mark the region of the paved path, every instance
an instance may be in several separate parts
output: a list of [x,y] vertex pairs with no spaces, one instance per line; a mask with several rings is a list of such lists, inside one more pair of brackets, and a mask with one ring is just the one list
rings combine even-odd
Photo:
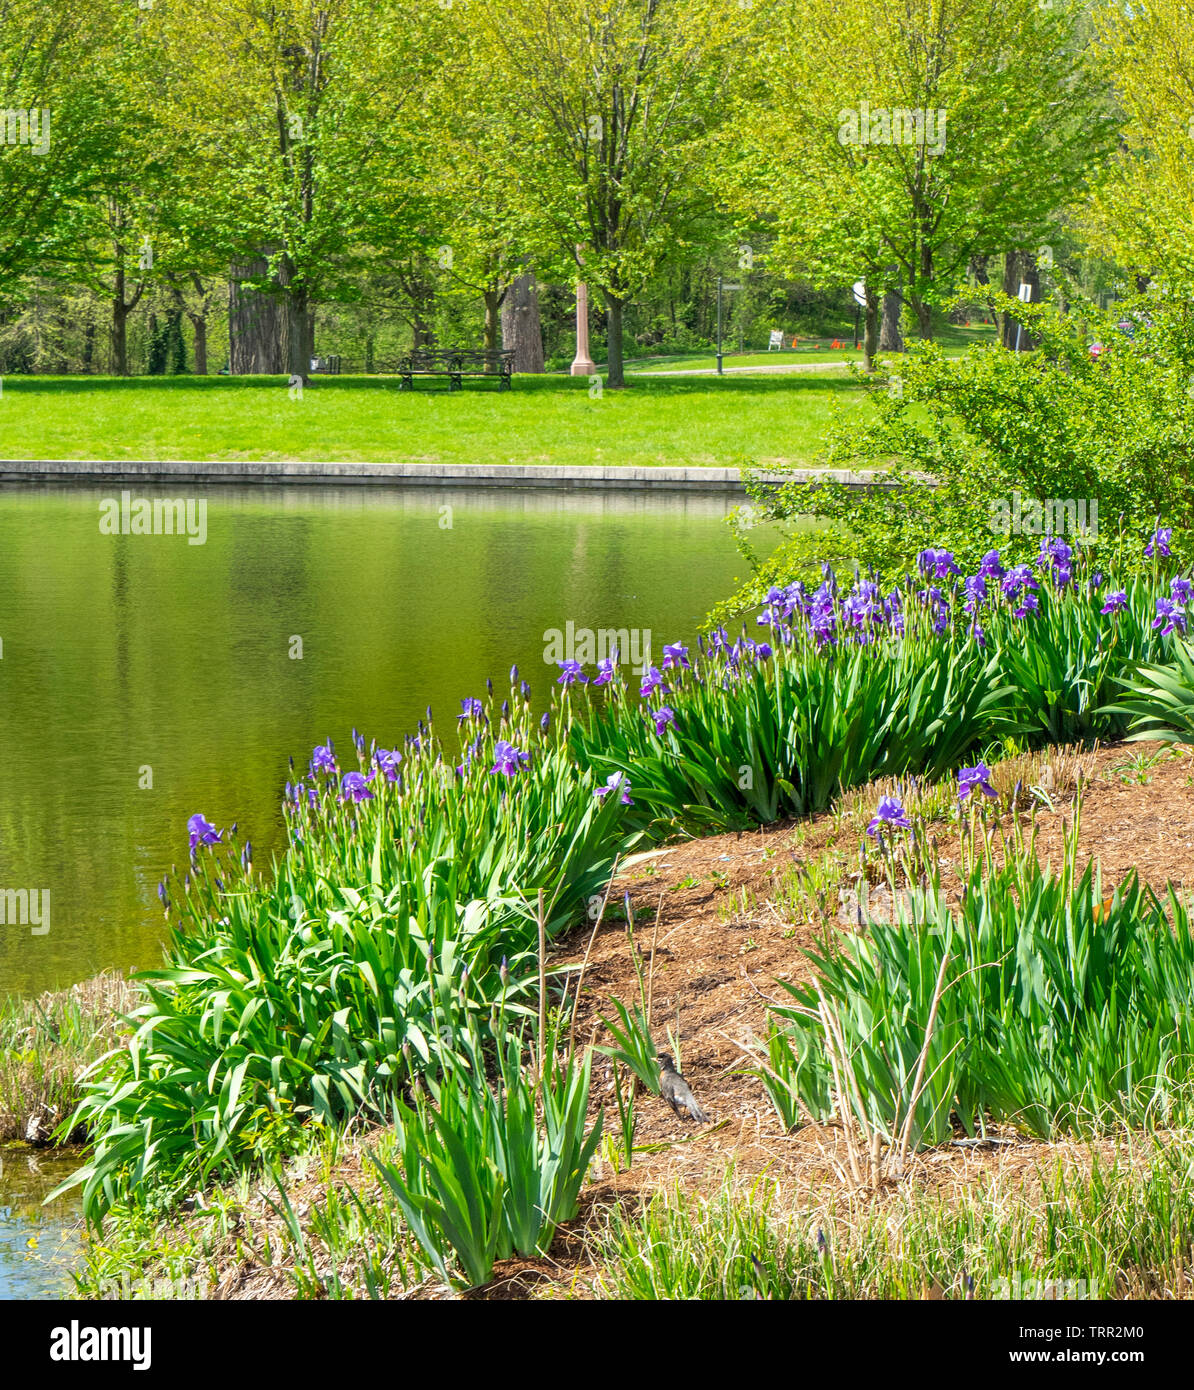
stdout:
[[[849,366],[850,362],[842,361],[825,363],[797,363],[732,367],[726,367],[723,374],[740,373],[780,374],[811,373],[843,369]],[[716,368],[703,368],[701,369],[653,369],[641,371],[628,371],[627,375],[664,377],[681,376],[717,376]]]

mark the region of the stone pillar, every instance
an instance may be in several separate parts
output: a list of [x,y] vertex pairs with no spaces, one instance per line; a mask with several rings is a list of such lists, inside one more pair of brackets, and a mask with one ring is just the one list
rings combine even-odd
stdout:
[[[571,376],[593,376],[597,369],[590,356],[588,298],[587,283],[578,280],[576,292],[576,354],[571,367]],[[581,248],[578,247],[578,262]]]

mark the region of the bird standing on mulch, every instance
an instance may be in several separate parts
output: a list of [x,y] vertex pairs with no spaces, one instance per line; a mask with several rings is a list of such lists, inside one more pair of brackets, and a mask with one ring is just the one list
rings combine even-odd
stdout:
[[677,1070],[674,1060],[669,1054],[659,1053],[660,1071],[660,1093],[679,1117],[687,1116],[699,1123],[706,1123],[709,1117],[700,1107],[684,1077]]

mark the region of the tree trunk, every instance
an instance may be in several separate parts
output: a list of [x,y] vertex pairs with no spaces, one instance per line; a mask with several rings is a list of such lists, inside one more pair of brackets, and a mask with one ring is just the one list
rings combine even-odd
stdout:
[[166,351],[166,346],[163,334],[161,333],[156,312],[150,310],[148,317],[148,326],[149,338],[146,371],[148,375],[160,375],[165,373]]
[[204,375],[208,374],[207,357],[207,325],[205,313],[188,311],[188,317],[193,329],[194,339],[194,372],[198,375]]
[[282,354],[282,310],[276,298],[252,289],[242,288],[239,281],[250,278],[262,279],[267,273],[267,259],[263,256],[232,268],[229,284],[229,372],[234,375],[249,374],[281,374],[287,369]]
[[110,333],[111,369],[115,375],[128,376],[127,325],[128,316],[137,307],[145,288],[145,281],[141,279],[131,299],[126,301],[126,249],[122,236],[126,226],[124,214],[116,200],[108,199],[108,224],[111,231],[114,263],[114,275],[112,292]]
[[291,376],[297,376],[306,382],[309,378],[313,346],[312,317],[307,292],[303,289],[292,289],[286,293],[282,323],[284,340],[283,349],[284,370]]
[[145,283],[139,284],[131,300],[125,301],[126,279],[123,247],[117,245],[112,303],[111,346],[112,373],[119,376],[128,376],[127,333],[127,318],[140,301]]
[[879,350],[883,352],[903,352],[905,348],[900,322],[902,300],[898,290],[888,289],[883,296],[881,327],[879,337]]
[[[1035,265],[1035,259],[1030,253],[1019,251],[1009,251],[1005,258],[1003,281],[1004,293],[1017,298],[1020,284],[1030,285],[1030,303],[1039,302],[1040,296],[1039,272]],[[1021,331],[1021,323],[1011,315],[1003,315],[1000,337],[1003,346],[1014,350],[1029,351],[1035,346],[1035,341],[1027,330]]]
[[[1015,251],[1007,251],[1003,257],[1002,289],[1005,294],[1015,298],[1018,290],[1019,278],[1019,253]],[[997,315],[1000,344],[1005,347],[1014,347],[1017,324],[1010,314],[1002,313]]]
[[623,327],[623,313],[625,301],[606,292],[605,296],[607,305],[607,376],[606,385],[611,388],[621,388],[625,386],[622,337]]
[[436,345],[436,335],[432,317],[433,303],[433,292],[424,284],[420,284],[415,287],[412,297],[413,348],[433,350]]
[[515,351],[513,370],[520,373],[542,373],[545,369],[544,348],[539,306],[538,288],[533,274],[524,274],[516,277],[508,289],[502,302],[501,321],[503,348]]
[[868,284],[865,288],[866,302],[864,313],[863,370],[869,374],[875,370],[873,361],[877,348],[879,336],[879,322],[880,300],[878,295]]
[[484,349],[488,354],[497,353],[500,326],[499,319],[502,296],[496,287],[490,286],[483,289],[484,311]]

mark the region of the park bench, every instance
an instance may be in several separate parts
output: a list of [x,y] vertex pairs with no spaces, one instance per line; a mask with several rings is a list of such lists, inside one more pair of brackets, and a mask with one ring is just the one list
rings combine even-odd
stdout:
[[310,369],[312,373],[339,375],[341,371],[341,358],[337,355],[325,357],[312,357]]
[[413,389],[415,376],[448,377],[450,390],[462,389],[464,378],[497,378],[499,391],[510,388],[514,354],[512,350],[457,349],[420,349],[410,352],[399,361],[398,373],[401,378],[401,389]]

